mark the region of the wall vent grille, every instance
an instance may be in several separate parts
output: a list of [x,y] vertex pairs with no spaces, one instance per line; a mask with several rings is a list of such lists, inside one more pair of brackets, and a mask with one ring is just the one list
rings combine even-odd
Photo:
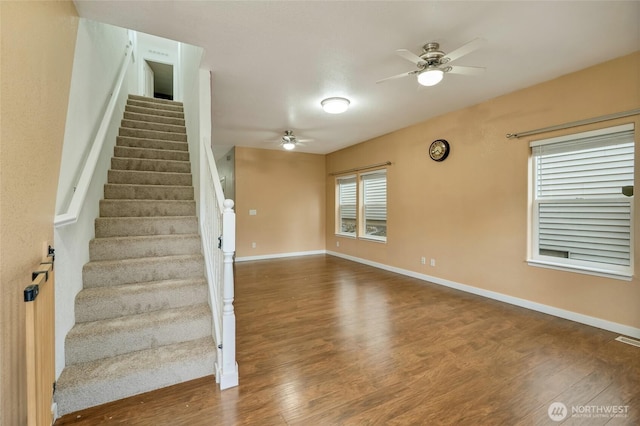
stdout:
[[638,347],[640,347],[640,341],[626,337],[622,336],[618,336],[615,340],[621,342]]

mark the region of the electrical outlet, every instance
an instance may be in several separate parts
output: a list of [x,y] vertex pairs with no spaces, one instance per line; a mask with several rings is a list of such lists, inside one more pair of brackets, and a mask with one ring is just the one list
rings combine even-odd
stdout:
[[433,257],[431,260],[430,258],[430,265],[431,267],[435,267],[436,265],[436,261]]
[[252,242],[251,245],[252,248],[256,248],[257,245],[256,242]]
[[338,241],[336,241],[336,247],[340,247],[340,242]]
[[425,257],[421,257],[421,264],[424,265],[426,264],[426,259]]

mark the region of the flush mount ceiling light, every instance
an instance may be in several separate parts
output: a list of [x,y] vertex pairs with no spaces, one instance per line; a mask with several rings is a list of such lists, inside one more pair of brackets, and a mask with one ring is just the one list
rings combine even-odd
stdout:
[[297,142],[292,130],[286,130],[281,142],[282,147],[286,150],[292,150],[295,148],[296,142]]
[[325,112],[333,114],[339,114],[344,112],[349,108],[350,102],[348,99],[340,97],[332,97],[322,100],[321,103],[322,107]]
[[444,73],[442,69],[432,68],[422,72],[418,74],[417,79],[420,85],[427,86],[433,86],[439,83],[443,79]]

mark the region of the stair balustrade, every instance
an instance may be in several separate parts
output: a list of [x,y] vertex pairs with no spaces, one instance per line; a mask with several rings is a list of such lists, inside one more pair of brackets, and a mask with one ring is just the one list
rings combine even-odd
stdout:
[[205,261],[209,285],[210,303],[212,308],[214,320],[214,338],[218,345],[218,351],[216,359],[216,379],[222,389],[238,386],[238,369],[235,353],[235,339],[236,331],[234,307],[234,283],[233,260],[235,252],[235,213],[233,209],[234,204],[233,200],[225,199],[219,179],[212,151],[207,138],[202,138],[200,157],[200,198],[200,219]]

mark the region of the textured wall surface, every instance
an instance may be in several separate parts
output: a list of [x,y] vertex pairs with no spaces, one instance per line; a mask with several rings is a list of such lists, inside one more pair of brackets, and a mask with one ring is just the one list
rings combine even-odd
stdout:
[[0,3],[1,35],[1,88],[0,115],[1,119],[0,156],[0,418],[0,426],[26,425],[26,389],[23,288],[30,284],[31,271],[42,259],[44,245],[53,241],[53,221],[74,50],[78,23],[77,13],[72,2],[4,2]]

